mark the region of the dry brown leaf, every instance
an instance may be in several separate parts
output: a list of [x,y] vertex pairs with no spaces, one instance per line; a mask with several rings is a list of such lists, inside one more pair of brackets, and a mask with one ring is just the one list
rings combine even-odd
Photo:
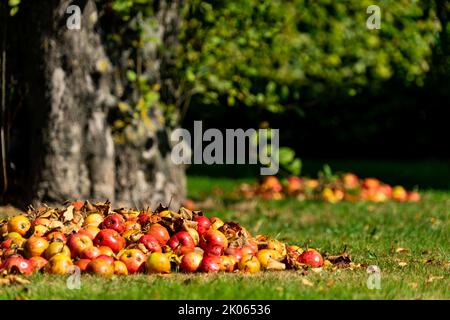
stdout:
[[314,283],[309,280],[305,278],[303,278],[302,281],[303,285],[310,286],[308,287],[313,287],[314,285]]
[[397,264],[401,267],[403,267],[407,265],[407,264],[408,263],[402,261]]
[[410,251],[408,250],[410,249],[399,247],[395,250],[396,252],[397,253],[401,253],[406,252]]
[[441,280],[445,278],[442,276],[430,276],[426,281],[426,283],[430,283],[436,280]]
[[323,268],[321,267],[317,268],[312,268],[311,270],[315,273],[321,273],[323,270]]
[[63,216],[63,222],[65,222],[72,221],[74,218],[74,213],[73,215],[74,210],[74,206],[73,205],[69,205],[71,206],[68,206],[62,216]]

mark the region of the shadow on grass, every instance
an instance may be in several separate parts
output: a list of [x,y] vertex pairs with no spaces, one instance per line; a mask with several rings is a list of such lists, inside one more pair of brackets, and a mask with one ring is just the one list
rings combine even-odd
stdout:
[[[322,169],[325,164],[329,164],[334,172],[353,172],[362,177],[375,177],[383,181],[392,185],[402,185],[409,189],[416,188],[423,189],[446,190],[450,190],[450,160],[401,160],[337,159],[303,159],[303,166],[302,175],[313,177],[317,176],[317,172]],[[251,180],[259,177],[259,166],[251,165],[193,165],[188,170],[188,175],[197,176],[202,176],[214,178],[241,179]]]

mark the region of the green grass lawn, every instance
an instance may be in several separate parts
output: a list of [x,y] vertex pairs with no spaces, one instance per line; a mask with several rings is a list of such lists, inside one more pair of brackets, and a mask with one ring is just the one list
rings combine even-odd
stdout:
[[[266,272],[255,275],[227,274],[208,275],[200,274],[189,275],[173,274],[168,276],[142,275],[104,279],[88,275],[81,276],[81,290],[69,290],[66,285],[67,278],[38,274],[30,277],[31,284],[0,287],[0,299],[356,299],[450,299],[449,231],[450,192],[429,190],[423,193],[423,201],[419,203],[352,204],[348,203],[329,204],[309,201],[301,202],[290,200],[262,202],[230,203],[218,201],[216,206],[204,212],[209,216],[218,216],[225,219],[238,221],[253,233],[264,233],[293,244],[318,248],[321,252],[340,253],[346,248],[355,263],[365,263],[378,266],[381,270],[381,290],[371,290],[366,287],[368,276],[364,269],[314,272],[303,275],[299,272]],[[215,187],[231,190],[240,181],[222,178],[190,177],[189,182],[190,196],[195,198],[205,195]],[[396,252],[397,248],[404,248],[408,251]]]

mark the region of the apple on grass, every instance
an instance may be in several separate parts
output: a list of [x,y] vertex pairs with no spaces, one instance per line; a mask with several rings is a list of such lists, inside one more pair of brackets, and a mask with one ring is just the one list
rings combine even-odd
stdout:
[[123,251],[123,252],[120,256],[119,260],[123,262],[126,266],[129,274],[138,273],[136,272],[142,271],[145,265],[146,260],[146,256],[141,250],[137,249],[127,249]]
[[31,257],[29,260],[32,265],[34,270],[37,271],[38,271],[45,267],[45,266],[48,262],[45,258],[38,256],[33,256],[35,257]]
[[109,277],[113,275],[114,273],[114,261],[112,262],[107,259],[104,259],[100,257],[97,257],[89,262],[86,268],[86,271],[104,277]]
[[32,274],[34,270],[33,264],[28,260],[19,255],[13,255],[9,257],[3,262],[3,263],[0,269],[5,270],[9,273],[15,273],[17,272],[21,274],[28,275]]
[[316,250],[311,248],[308,249],[307,249],[299,256],[298,261],[298,262],[309,265],[313,267],[321,267],[324,263],[322,255]]
[[225,249],[224,254],[228,256],[232,256],[236,258],[237,261],[240,261],[243,255],[242,251],[240,247],[230,247]]
[[170,273],[171,269],[170,259],[168,255],[164,254],[165,253],[154,252],[149,255],[146,262],[146,269],[148,273]]
[[59,253],[52,257],[48,262],[44,268],[47,273],[65,275],[69,273],[73,265],[71,258],[67,256],[64,254]]
[[255,273],[260,271],[260,267],[261,267],[260,263],[257,257],[253,255],[244,255],[240,261],[238,265],[239,270],[246,273]]
[[220,256],[216,256],[208,255],[203,257],[200,267],[200,271],[210,273],[215,273],[220,271],[222,262]]
[[89,259],[80,259],[76,261],[75,264],[80,270],[82,272],[86,271],[88,264],[92,261]]
[[127,267],[124,262],[120,261],[114,261],[114,274],[119,275],[128,275],[128,271]]
[[188,253],[182,257],[181,263],[180,265],[180,269],[185,272],[190,273],[197,271],[201,264],[203,257],[203,255],[197,252],[193,251]]

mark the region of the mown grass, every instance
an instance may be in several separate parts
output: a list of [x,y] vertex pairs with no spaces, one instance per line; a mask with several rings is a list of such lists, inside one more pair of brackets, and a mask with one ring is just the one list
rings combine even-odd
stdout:
[[[104,279],[88,275],[81,276],[81,290],[69,290],[66,285],[67,277],[61,277],[38,274],[30,277],[31,284],[0,287],[0,299],[450,299],[449,263],[450,233],[449,223],[450,193],[443,191],[425,191],[421,203],[387,203],[383,204],[363,203],[354,204],[348,203],[329,204],[320,202],[287,200],[262,202],[257,200],[244,203],[229,203],[218,201],[216,206],[204,211],[208,215],[238,221],[254,233],[263,233],[291,243],[318,248],[321,252],[339,253],[346,249],[351,255],[355,263],[363,263],[380,266],[381,272],[381,290],[371,290],[366,286],[368,275],[364,269],[314,272],[302,275],[298,272],[267,272],[255,275],[227,274],[209,275],[197,274],[193,275],[173,274],[168,276],[142,275]],[[191,177],[189,181],[190,195],[196,197],[207,194],[215,186],[231,190],[240,180]],[[397,252],[397,248],[405,248],[407,251]]]

